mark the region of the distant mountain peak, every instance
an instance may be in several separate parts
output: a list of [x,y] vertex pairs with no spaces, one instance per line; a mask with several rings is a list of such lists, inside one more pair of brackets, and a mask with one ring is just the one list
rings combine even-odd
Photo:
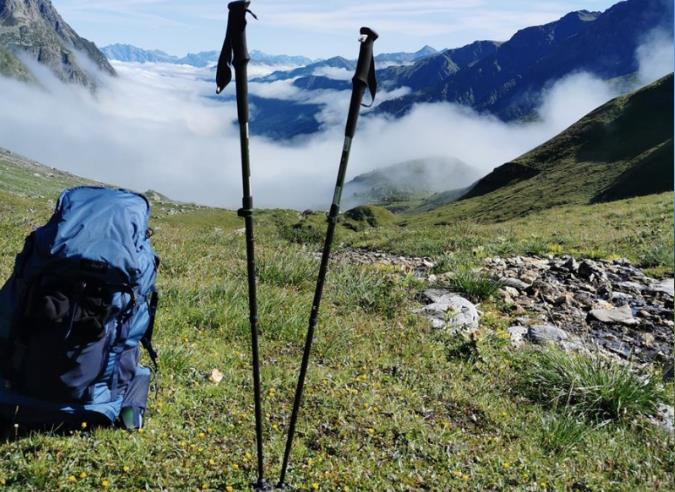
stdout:
[[79,64],[78,56],[82,55],[88,57],[101,71],[110,75],[115,75],[115,71],[106,58],[93,43],[79,36],[64,20],[49,0],[0,0],[0,49],[13,58],[12,62],[19,68],[4,74],[16,77],[20,71],[30,72],[20,61],[17,55],[24,54],[49,67],[59,79],[65,82],[76,83],[95,88],[97,76],[86,70],[86,64]]
[[430,55],[438,53],[438,50],[428,45],[424,45],[421,49],[414,53],[417,55]]

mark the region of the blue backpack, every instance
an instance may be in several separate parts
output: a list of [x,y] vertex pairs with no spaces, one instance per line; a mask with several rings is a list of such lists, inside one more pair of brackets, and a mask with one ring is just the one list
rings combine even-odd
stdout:
[[155,283],[159,262],[150,243],[148,225],[150,206],[144,196],[127,191],[93,187],[80,187],[64,191],[48,224],[31,233],[17,258],[13,274],[0,292],[0,419],[7,423],[23,424],[31,427],[78,426],[83,422],[96,425],[121,424],[130,429],[142,427],[150,380],[150,370],[139,364],[139,343],[147,348],[155,367],[157,355],[152,347],[153,324],[158,300]]

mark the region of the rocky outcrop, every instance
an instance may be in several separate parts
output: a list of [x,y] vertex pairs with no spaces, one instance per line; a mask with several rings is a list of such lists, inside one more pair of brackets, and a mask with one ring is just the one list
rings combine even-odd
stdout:
[[31,72],[20,60],[21,56],[25,56],[47,66],[60,80],[93,88],[97,85],[98,71],[113,76],[115,71],[105,57],[93,43],[79,36],[62,18],[49,0],[0,0],[0,49],[12,55],[15,68],[4,70],[4,74],[26,80],[23,74]]
[[[481,271],[502,285],[499,292],[506,313],[511,316],[513,323],[507,330],[513,345],[535,344],[540,345],[553,344],[566,351],[603,356],[622,362],[630,362],[638,365],[655,364],[664,366],[666,377],[672,378],[673,354],[673,302],[674,282],[672,278],[658,280],[650,277],[624,259],[610,261],[573,258],[569,256],[555,257],[518,256],[509,258],[492,258],[485,261]],[[478,330],[479,314],[475,306],[456,293],[440,288],[426,290],[422,297],[424,306],[415,311],[428,319],[433,327],[467,335]],[[383,264],[428,282],[431,287],[443,287],[452,272],[434,275],[434,260],[429,257],[411,257],[359,250],[341,250],[334,255],[335,261],[366,265]]]
[[566,350],[585,352],[599,352],[612,358],[639,363],[655,363],[671,366],[673,362],[673,279],[659,280],[651,278],[625,260],[606,261],[578,260],[571,257],[553,258],[516,257],[487,259],[484,270],[502,284],[501,296],[516,317],[516,324],[508,330],[515,345],[521,344],[523,340],[535,343],[554,343]]

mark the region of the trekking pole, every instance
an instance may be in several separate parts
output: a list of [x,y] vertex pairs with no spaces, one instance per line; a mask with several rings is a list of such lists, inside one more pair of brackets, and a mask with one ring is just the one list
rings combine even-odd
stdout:
[[256,276],[254,254],[254,241],[252,211],[253,205],[250,182],[249,139],[249,119],[247,65],[250,60],[246,40],[246,14],[250,13],[253,17],[257,18],[249,9],[250,1],[235,1],[228,4],[229,11],[227,31],[217,70],[217,94],[220,94],[232,79],[231,64],[234,68],[236,76],[236,93],[240,134],[243,189],[243,205],[238,214],[245,222],[251,339],[255,413],[255,423],[257,454],[257,481],[251,485],[256,490],[269,490],[264,480],[264,470],[261,392],[257,321]]
[[359,58],[353,82],[353,88],[341,161],[333,200],[328,217],[328,225],[310,318],[299,376],[297,384],[281,473],[277,488],[284,488],[286,475],[290,457],[298,415],[300,409],[307,370],[315,330],[318,320],[319,309],[330,258],[331,249],[340,208],[341,196],[345,180],[352,142],[355,132],[360,109],[365,92],[368,87],[374,102],[377,86],[373,53],[373,46],[379,35],[369,28],[363,27],[360,31],[361,36],[359,40],[361,44]]

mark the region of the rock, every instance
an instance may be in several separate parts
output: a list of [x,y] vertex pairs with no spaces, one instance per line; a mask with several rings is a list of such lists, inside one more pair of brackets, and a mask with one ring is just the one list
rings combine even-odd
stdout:
[[674,433],[674,409],[672,405],[659,404],[656,415],[654,419],[654,423],[661,429],[672,436]]
[[595,309],[590,311],[590,316],[604,323],[617,323],[630,326],[639,324],[639,320],[633,317],[632,311],[629,305],[625,305],[618,308],[610,309]]
[[568,338],[568,334],[563,330],[551,324],[538,324],[530,327],[528,334],[529,339],[538,344],[544,344],[552,342],[559,342]]
[[579,267],[579,263],[572,257],[570,257],[563,265],[563,267],[569,271],[576,273],[578,271]]
[[448,329],[455,333],[471,334],[478,330],[479,326],[479,315],[476,306],[467,300],[455,294],[445,291],[445,293],[439,297],[439,292],[444,292],[432,289],[430,289],[424,293],[425,295],[435,301],[416,312],[424,313],[431,322],[433,327],[439,329],[441,328]]
[[590,260],[584,260],[579,264],[578,271],[579,275],[584,278],[590,280],[599,271],[596,263]]
[[527,290],[531,285],[527,283],[515,278],[507,278],[505,277],[500,279],[500,283],[504,286],[513,288],[519,291],[523,291]]
[[536,280],[537,280],[539,276],[536,272],[530,271],[529,271],[520,275],[520,280],[526,283],[527,284],[531,284]]
[[214,368],[211,372],[208,377],[209,381],[215,384],[219,384],[223,379],[224,377],[223,373],[217,369]]
[[644,286],[636,282],[628,281],[622,281],[624,282],[619,282],[615,284],[615,288],[628,293],[640,295],[643,289],[644,291]]
[[514,347],[519,347],[524,343],[524,339],[528,332],[528,328],[521,326],[513,326],[506,329],[509,334],[511,342]]
[[515,288],[507,286],[506,285],[503,289],[504,292],[513,298],[514,297],[518,297],[519,293],[519,291]]
[[438,280],[436,275],[434,274],[430,274],[428,278],[428,282],[431,284],[435,284],[437,281]]
[[433,303],[438,302],[441,298],[449,293],[447,290],[439,289],[428,289],[423,292],[424,297]]
[[674,284],[674,279],[666,279],[652,285],[648,286],[650,291],[660,293],[665,293],[673,298],[675,285]]

